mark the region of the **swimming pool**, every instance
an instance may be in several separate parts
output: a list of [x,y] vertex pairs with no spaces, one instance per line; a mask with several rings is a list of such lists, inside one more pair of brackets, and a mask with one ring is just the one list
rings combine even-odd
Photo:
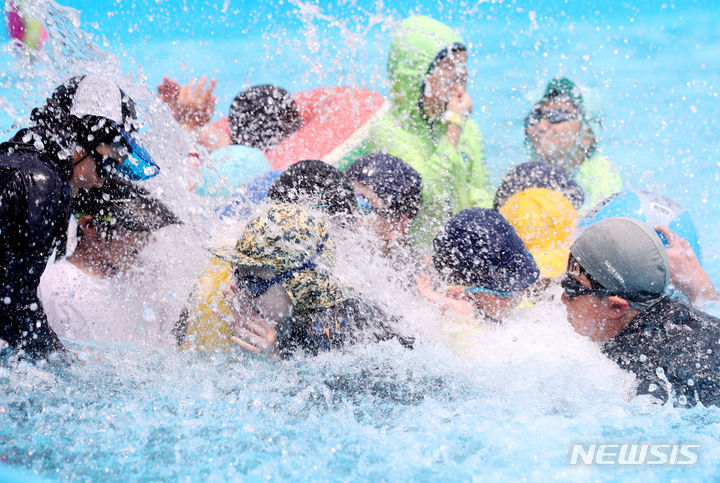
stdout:
[[[176,353],[171,347],[91,346],[84,364],[69,368],[11,363],[0,365],[0,461],[50,479],[107,480],[349,479],[616,480],[716,479],[720,460],[719,415],[717,408],[682,410],[624,401],[629,380],[591,345],[573,334],[556,307],[540,306],[502,328],[483,331],[472,358],[459,357],[429,335],[410,353],[391,343],[331,355],[273,363],[243,355],[196,356]],[[720,8],[709,2],[634,2],[569,2],[559,9],[551,1],[483,2],[468,6],[436,4],[419,8],[402,3],[340,2],[327,6],[298,1],[263,7],[236,2],[65,2],[82,11],[81,28],[94,35],[99,46],[118,55],[121,70],[138,72],[138,64],[152,89],[165,73],[182,80],[206,72],[218,77],[221,111],[240,88],[250,83],[275,82],[291,90],[353,82],[386,92],[384,69],[390,21],[417,12],[432,15],[459,29],[472,46],[470,90],[496,181],[508,166],[525,160],[521,124],[527,108],[523,95],[559,71],[599,88],[606,101],[607,124],[603,150],[618,164],[630,186],[655,188],[691,209],[702,238],[705,263],[717,285],[720,280],[716,223],[720,197],[714,188],[718,180],[718,89],[720,37],[714,21]],[[694,466],[569,466],[571,444],[596,442],[700,443],[700,461]],[[12,67],[17,62],[5,52],[2,92],[13,105],[20,121],[63,72],[72,71],[73,58],[37,60],[31,78],[44,88],[18,96]],[[438,314],[415,303],[411,294],[393,293],[372,277],[383,268],[369,266],[355,281],[370,286],[396,310],[408,307],[411,322],[431,335]],[[92,55],[77,51],[76,69]],[[5,114],[0,125],[6,133],[13,119]],[[67,45],[84,45],[85,40],[67,36]]]

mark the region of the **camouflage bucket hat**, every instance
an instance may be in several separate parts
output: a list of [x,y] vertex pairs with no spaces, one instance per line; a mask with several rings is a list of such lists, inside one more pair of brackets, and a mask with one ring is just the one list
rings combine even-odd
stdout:
[[277,204],[269,207],[259,216],[249,221],[234,248],[228,248],[212,251],[216,256],[236,267],[271,267],[277,275],[294,269],[298,269],[293,275],[281,282],[291,299],[296,312],[329,307],[344,299],[341,290],[332,283],[325,272],[333,263],[334,243],[323,220],[312,215],[302,206],[290,204]]

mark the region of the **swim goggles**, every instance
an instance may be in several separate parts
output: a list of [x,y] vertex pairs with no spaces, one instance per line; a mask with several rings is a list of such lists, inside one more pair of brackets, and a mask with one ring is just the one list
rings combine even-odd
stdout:
[[485,293],[495,295],[502,298],[513,298],[516,294],[513,292],[507,292],[488,289],[479,286],[469,287],[465,286],[467,287],[463,287],[463,293]]
[[598,297],[607,297],[620,295],[616,292],[601,288],[593,288],[583,285],[578,279],[568,276],[566,276],[561,282],[561,286],[563,289],[565,296],[570,299],[587,295],[592,295]]
[[376,209],[375,208],[374,205],[364,196],[356,193],[357,208],[359,213],[363,215],[369,214]]
[[121,162],[107,155],[101,154],[97,151],[97,146],[88,151],[85,155],[75,162],[73,166],[76,167],[84,161],[87,157],[92,157],[95,163],[95,167],[96,173],[99,178],[104,178],[118,171]]
[[578,112],[572,112],[562,109],[557,108],[544,110],[537,108],[532,110],[525,120],[525,126],[533,126],[539,124],[543,118],[547,119],[552,124],[557,124],[580,118]]
[[387,208],[381,208],[374,206],[369,199],[362,195],[356,193],[357,210],[360,215],[367,215],[373,213],[385,218],[394,219],[398,218],[398,216],[394,216]]
[[318,245],[315,253],[306,261],[300,265],[292,268],[272,278],[267,280],[252,274],[244,275],[236,278],[240,286],[247,291],[252,298],[258,297],[264,294],[271,286],[284,281],[292,277],[295,273],[310,269],[314,269],[316,265],[315,260],[322,250],[329,237],[327,233]]

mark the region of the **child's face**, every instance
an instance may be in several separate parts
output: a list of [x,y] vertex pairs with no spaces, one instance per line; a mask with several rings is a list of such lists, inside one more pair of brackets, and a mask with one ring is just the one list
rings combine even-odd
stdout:
[[359,217],[358,220],[359,225],[371,231],[377,238],[381,244],[384,253],[388,253],[392,250],[393,246],[406,238],[409,233],[411,222],[406,215],[399,215],[391,213],[386,210],[386,205],[371,189],[359,182],[353,182],[355,193],[362,196],[369,201],[372,207],[371,211]]
[[276,275],[273,269],[269,267],[240,267],[235,270],[235,280],[238,290],[234,293],[243,311],[248,318],[258,318],[273,327],[278,323],[292,315],[292,303],[286,291],[280,283],[274,283],[265,289],[262,293],[253,295],[248,284],[260,281],[270,281],[275,279]]
[[425,79],[425,87],[423,101],[424,112],[427,117],[434,120],[442,118],[448,102],[452,99],[460,96],[466,92],[468,75],[467,70],[467,51],[458,51],[450,53],[432,69]]
[[465,293],[466,296],[472,304],[482,311],[495,318],[500,319],[517,306],[518,302],[517,297],[504,297],[490,293]]
[[118,225],[110,226],[94,221],[89,216],[78,221],[84,235],[78,239],[78,247],[76,253],[82,253],[81,257],[90,256],[90,260],[98,261],[107,275],[126,271],[134,265],[139,255],[149,242],[151,234],[147,232],[135,232]]
[[536,154],[545,161],[553,163],[561,163],[571,156],[582,143],[580,113],[573,103],[568,100],[551,100],[543,103],[536,107],[529,117],[526,129],[526,134]]

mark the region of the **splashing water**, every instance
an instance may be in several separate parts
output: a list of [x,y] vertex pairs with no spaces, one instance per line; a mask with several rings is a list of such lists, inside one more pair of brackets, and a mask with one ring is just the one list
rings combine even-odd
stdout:
[[[184,80],[203,73],[218,76],[219,110],[246,85],[273,82],[292,90],[339,84],[364,85],[386,93],[384,65],[392,22],[419,10],[459,28],[470,45],[471,92],[495,177],[524,159],[521,126],[527,107],[522,95],[559,71],[601,87],[609,114],[603,148],[629,179],[676,199],[692,211],[704,243],[705,264],[716,283],[719,279],[713,227],[720,201],[712,187],[717,178],[718,69],[714,57],[720,38],[711,19],[719,7],[697,1],[691,8],[646,2],[633,7],[581,2],[558,11],[552,2],[478,2],[470,8],[459,5],[413,6],[358,1],[324,5],[296,1],[252,8],[228,2],[184,3],[179,7],[146,1],[75,3],[77,10],[50,2],[32,3],[34,17],[43,19],[51,39],[30,58],[7,43],[0,52],[0,134],[5,138],[27,122],[30,112],[63,78],[87,72],[109,75],[137,102],[145,141],[163,174],[143,185],[168,203],[187,223],[160,231],[130,276],[128,312],[107,315],[117,325],[142,324],[143,335],[117,343],[77,342],[84,361],[71,367],[3,360],[0,369],[0,461],[52,479],[109,480],[350,479],[616,479],[655,480],[716,477],[720,453],[720,412],[715,408],[674,409],[631,398],[634,379],[605,358],[596,346],[571,331],[561,305],[547,302],[524,310],[500,327],[478,329],[452,326],[438,310],[398,283],[361,234],[338,242],[338,278],[402,316],[419,341],[413,352],[390,342],[310,358],[270,361],[243,354],[182,354],[173,348],[169,332],[208,256],[205,247],[238,235],[241,226],[217,221],[212,202],[188,192],[197,175],[185,162],[187,151],[198,149],[153,94],[152,87],[165,74]],[[570,467],[568,453],[572,443],[605,442],[693,442],[701,445],[700,463],[692,467]]]

